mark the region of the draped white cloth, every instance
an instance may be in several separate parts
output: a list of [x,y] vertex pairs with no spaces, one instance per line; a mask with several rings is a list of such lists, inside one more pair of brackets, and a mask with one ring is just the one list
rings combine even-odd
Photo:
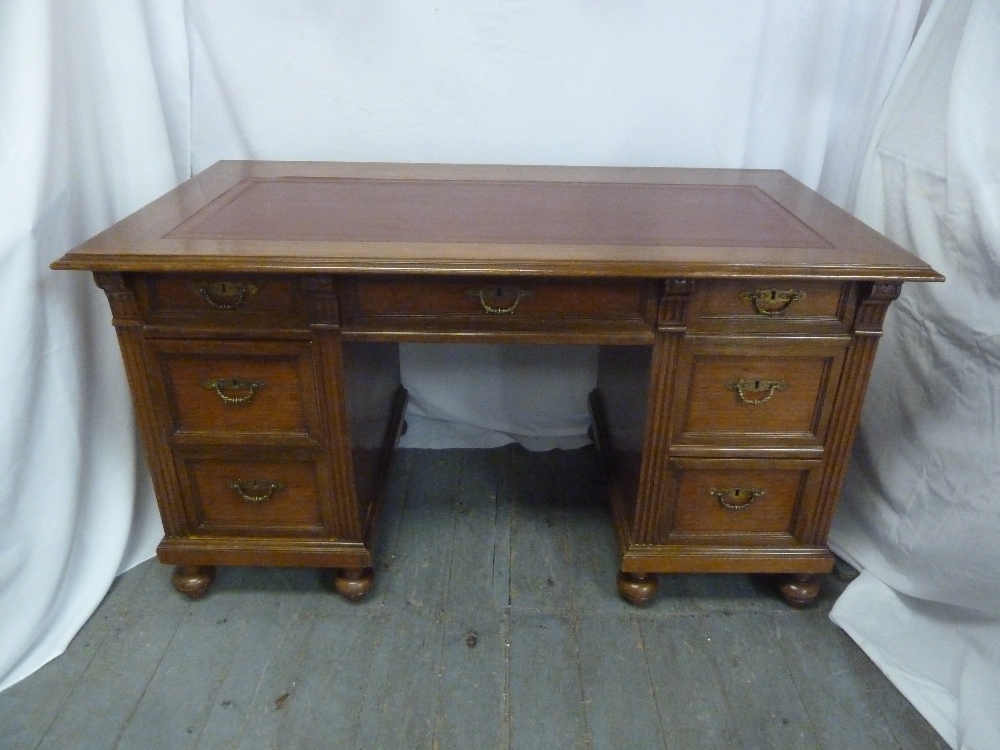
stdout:
[[117,572],[149,557],[162,532],[136,434],[129,395],[106,300],[85,274],[52,273],[47,264],[76,244],[168,190],[188,174],[186,73],[168,86],[177,64],[174,54],[184,35],[159,40],[156,28],[170,28],[169,16],[183,17],[167,4],[77,2],[73,3],[4,0],[0,10],[0,405],[0,687],[10,686],[61,652],[100,602]]
[[832,615],[954,747],[976,750],[1000,747],[1000,496],[1000,308],[1000,5],[990,0],[955,0],[933,4],[885,105],[864,168],[856,209],[862,219],[924,258],[948,277],[945,284],[908,285],[889,313],[863,415],[862,426],[832,536],[833,548],[867,571],[838,601]]
[[[867,147],[886,96],[907,54],[920,12],[921,0],[720,0],[619,5],[451,0],[389,3],[235,0],[7,0],[0,8],[0,260],[0,386],[6,398],[0,422],[0,687],[12,684],[58,654],[101,599],[115,574],[151,554],[160,531],[136,437],[107,303],[85,275],[49,272],[46,265],[69,248],[220,158],[239,158],[782,168],[841,205],[852,206]],[[593,352],[577,349],[433,347],[405,347],[404,376],[414,400],[412,444],[493,444],[514,438],[542,446],[577,439],[585,421],[584,394],[593,382]]]

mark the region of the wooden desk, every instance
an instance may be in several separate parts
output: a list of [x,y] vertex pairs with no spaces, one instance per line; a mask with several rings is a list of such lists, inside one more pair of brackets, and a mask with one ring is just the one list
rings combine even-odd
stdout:
[[217,565],[279,565],[329,567],[336,591],[356,600],[372,587],[371,540],[389,461],[403,423],[406,395],[400,385],[398,341],[586,343],[599,347],[598,387],[591,396],[592,434],[606,469],[610,505],[622,554],[618,588],[630,602],[646,603],[655,595],[658,572],[786,572],[780,591],[792,603],[807,604],[819,593],[815,574],[832,568],[825,538],[836,506],[884,316],[904,281],[941,280],[934,270],[781,172],[758,171],[242,162],[221,162],[64,256],[53,268],[92,271],[110,303],[166,534],[158,549],[159,560],[177,565],[173,584],[191,598],[205,594]]

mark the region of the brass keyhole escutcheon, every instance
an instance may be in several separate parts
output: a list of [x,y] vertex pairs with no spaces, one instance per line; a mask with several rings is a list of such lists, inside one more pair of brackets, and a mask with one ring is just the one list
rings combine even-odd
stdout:
[[[488,314],[512,314],[524,298],[530,296],[530,292],[524,289],[501,286],[491,286],[472,291],[470,295],[477,297],[484,312]],[[512,300],[509,304],[499,305],[495,302],[504,302],[508,300]]]
[[716,498],[722,507],[731,510],[743,510],[749,508],[753,502],[766,494],[764,489],[757,488],[713,488],[708,490],[708,494]]
[[726,382],[726,388],[737,393],[743,403],[749,405],[759,405],[769,402],[776,392],[786,390],[788,386],[786,382],[775,380],[753,379],[735,379]]
[[260,503],[271,499],[274,493],[286,487],[283,483],[262,479],[238,479],[230,483],[229,487],[237,492],[238,495],[245,501],[251,503]]
[[258,291],[256,286],[249,283],[229,281],[220,281],[196,287],[198,293],[214,308],[224,310],[230,310],[235,309],[242,305],[247,296],[255,295]]
[[740,299],[751,301],[757,313],[763,315],[777,315],[788,309],[795,302],[803,299],[807,296],[803,290],[789,289],[784,290],[771,288],[747,291],[740,294]]
[[258,391],[266,388],[266,383],[261,380],[250,380],[239,378],[216,378],[203,382],[204,387],[215,392],[224,403],[236,405],[248,403]]

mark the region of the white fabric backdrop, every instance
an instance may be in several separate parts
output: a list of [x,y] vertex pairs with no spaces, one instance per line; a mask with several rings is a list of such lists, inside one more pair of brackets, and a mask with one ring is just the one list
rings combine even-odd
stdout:
[[[0,341],[0,381],[11,407],[0,413],[0,684],[8,686],[57,654],[100,600],[115,572],[150,554],[159,533],[143,469],[138,470],[134,431],[106,303],[83,275],[50,273],[45,265],[81,240],[219,158],[321,159],[758,167],[781,167],[842,205],[850,205],[874,122],[911,41],[920,0],[872,3],[867,0],[725,0],[632,4],[628,9],[560,0],[547,3],[468,1],[370,3],[242,0],[79,0],[70,7],[54,0],[8,0],[0,9]],[[481,380],[458,377],[442,394],[422,383],[421,370],[439,383],[434,357],[468,357],[469,350],[408,350],[406,378],[426,416],[459,422],[486,442],[508,438],[481,433],[500,425],[507,434],[561,438],[578,432],[580,414],[526,386],[510,392],[553,407],[536,420],[520,421],[525,401],[501,403],[492,418],[462,410],[463,392],[479,395]],[[555,394],[589,387],[593,362],[541,350],[517,360],[522,370],[545,369]],[[513,354],[501,347],[492,350],[498,365]],[[439,419],[428,440],[440,438]]]
[[[177,72],[169,37],[158,36],[179,13],[165,4],[75,2],[68,3],[4,0],[0,11],[0,394],[0,688],[13,684],[62,651],[100,601],[117,572],[148,557],[162,533],[143,461],[139,454],[129,398],[106,299],[85,274],[52,273],[46,266],[68,249],[172,187],[187,174],[187,65]],[[183,42],[183,24],[176,23],[175,41]]]
[[1000,522],[1000,326],[1000,14],[1000,5],[992,0],[954,0],[933,4],[883,110],[865,165],[857,206],[858,216],[924,258],[948,277],[945,284],[908,285],[890,310],[864,412],[862,427],[831,540],[835,549],[867,571],[838,601],[832,617],[858,642],[953,746],[976,750],[1000,747]]

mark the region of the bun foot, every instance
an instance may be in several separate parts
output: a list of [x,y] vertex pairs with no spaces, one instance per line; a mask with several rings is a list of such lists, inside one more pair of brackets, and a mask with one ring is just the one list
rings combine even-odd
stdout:
[[814,604],[820,592],[820,585],[818,577],[813,574],[794,574],[786,577],[778,585],[778,590],[781,597],[790,606],[802,608]]
[[650,603],[656,595],[658,588],[658,579],[655,574],[645,573],[635,573],[620,571],[617,576],[617,584],[620,595],[627,601],[636,606],[644,606]]
[[171,577],[172,584],[179,593],[192,600],[202,599],[207,593],[210,585],[214,580],[216,573],[216,566],[177,566]]
[[374,573],[372,568],[358,568],[352,569],[348,568],[339,570],[333,580],[333,589],[350,602],[360,602],[372,588],[374,580]]

